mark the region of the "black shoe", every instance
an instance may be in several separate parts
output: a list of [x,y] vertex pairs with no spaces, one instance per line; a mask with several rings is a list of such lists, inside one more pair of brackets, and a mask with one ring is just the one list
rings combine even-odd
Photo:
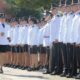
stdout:
[[8,64],[4,64],[5,68],[7,65]]
[[14,65],[13,68],[16,68],[16,65]]
[[50,72],[49,71],[45,71],[45,72],[42,73],[44,74],[50,74]]
[[76,79],[80,79],[80,74],[79,74],[74,78]]
[[18,69],[21,69],[21,66],[19,66]]
[[8,67],[11,67],[13,65],[9,64]]
[[64,77],[66,77],[67,74],[65,73],[63,73],[59,76]]
[[73,75],[69,73],[65,76],[68,78],[72,78],[73,76]]
[[15,68],[18,68],[20,66],[18,65],[17,64]]
[[27,66],[25,67],[26,71],[29,67]]
[[9,66],[12,68],[14,68],[14,65]]
[[0,74],[3,74],[3,71],[0,71]]
[[0,71],[0,74],[4,73],[3,72],[2,68]]
[[25,70],[25,67],[22,67],[22,70]]
[[55,71],[50,74],[51,75],[57,75],[59,73]]
[[6,67],[10,64],[4,64],[5,68]]
[[27,70],[29,71],[33,71],[32,68],[29,67]]

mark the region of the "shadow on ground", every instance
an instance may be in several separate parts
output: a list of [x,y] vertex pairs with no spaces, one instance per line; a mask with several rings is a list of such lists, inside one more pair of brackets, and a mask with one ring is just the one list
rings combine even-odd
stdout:
[[45,79],[49,79],[42,76],[38,76],[28,75],[19,75],[7,74],[3,74],[5,75],[18,77],[23,77],[30,78],[34,78]]

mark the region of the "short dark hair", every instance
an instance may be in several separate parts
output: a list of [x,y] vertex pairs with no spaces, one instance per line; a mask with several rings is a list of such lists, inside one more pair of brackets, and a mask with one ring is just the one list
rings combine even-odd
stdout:
[[35,24],[37,24],[37,19],[35,17],[31,17],[30,20]]
[[0,13],[0,18],[5,18],[5,14],[4,13]]

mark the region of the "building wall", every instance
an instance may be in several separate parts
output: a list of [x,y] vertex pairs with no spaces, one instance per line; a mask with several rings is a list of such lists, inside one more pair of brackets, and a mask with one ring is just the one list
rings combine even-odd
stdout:
[[7,5],[4,0],[0,0],[0,12],[3,11],[4,11],[4,10],[7,6]]

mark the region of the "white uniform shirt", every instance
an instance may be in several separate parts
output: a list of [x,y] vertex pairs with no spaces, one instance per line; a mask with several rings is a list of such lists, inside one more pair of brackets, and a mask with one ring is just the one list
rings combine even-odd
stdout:
[[40,29],[39,28],[38,37],[38,45],[43,45],[43,37],[44,39],[43,35],[44,27]]
[[0,23],[0,33],[4,33],[4,35],[2,36],[0,36],[0,45],[8,45],[9,43],[8,39],[7,38],[7,34],[9,29],[9,25],[6,23],[4,23],[5,27],[2,26],[2,23]]
[[66,20],[67,14],[63,15],[63,17],[61,19],[60,25],[59,38],[59,42],[65,42],[66,29]]
[[76,44],[80,44],[80,15],[79,13],[79,18],[78,22],[79,26],[78,29],[78,36]]
[[50,43],[54,42],[54,41],[59,39],[59,33],[60,27],[61,17],[55,16],[54,17],[51,21],[50,28]]
[[[6,35],[7,39],[8,39],[8,35],[10,30],[10,26],[11,28],[10,24],[6,23]],[[10,44],[9,39],[8,41],[8,46]]]
[[71,41],[70,39],[71,43],[76,43],[78,38],[78,32],[79,24],[79,20],[80,16],[79,15],[75,15],[75,16],[72,23],[73,29],[72,30]]
[[28,35],[28,45],[33,45],[31,46],[36,45],[38,44],[37,35],[38,37],[38,33],[39,27],[38,29],[37,25],[31,25],[33,26],[29,26]]
[[17,44],[20,45],[24,45],[25,43],[25,26],[23,25],[19,25],[19,29],[18,36],[18,40]]
[[49,46],[50,46],[50,22],[49,22],[44,26],[43,37],[43,45],[44,47]]
[[30,25],[28,29],[28,36],[27,41],[28,45],[31,45],[31,38],[30,40],[31,34],[32,26]]
[[25,25],[24,28],[24,35],[22,36],[23,40],[22,38],[22,44],[28,44],[27,40],[28,36],[28,25]]
[[14,26],[16,27],[11,27],[11,29],[9,33],[10,35],[11,40],[10,45],[16,45],[18,41],[18,26]]
[[70,42],[72,33],[71,32],[73,28],[72,23],[74,16],[74,14],[69,14],[67,15],[66,26],[66,35],[65,39],[66,43],[72,43]]

